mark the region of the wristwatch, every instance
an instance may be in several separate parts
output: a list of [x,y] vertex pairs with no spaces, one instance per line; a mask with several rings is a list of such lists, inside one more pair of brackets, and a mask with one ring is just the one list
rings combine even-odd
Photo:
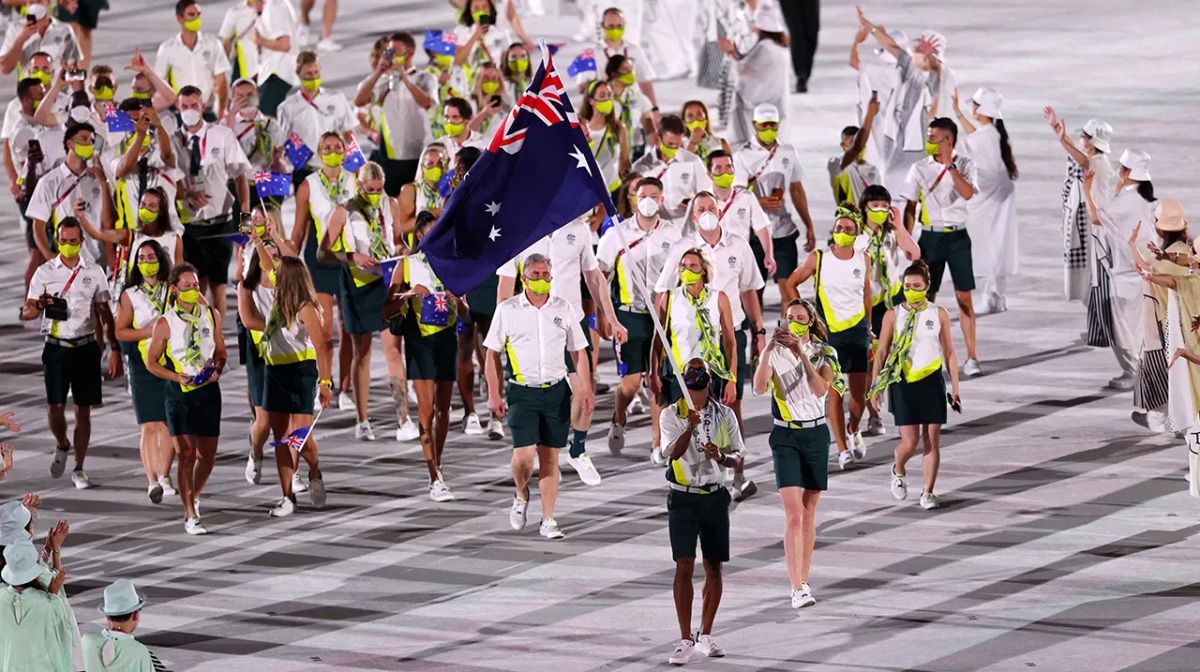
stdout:
[[949,170],[958,170],[958,167],[956,162],[952,162],[948,167]]
[[767,333],[765,328],[760,328],[754,333],[757,335],[764,335]]

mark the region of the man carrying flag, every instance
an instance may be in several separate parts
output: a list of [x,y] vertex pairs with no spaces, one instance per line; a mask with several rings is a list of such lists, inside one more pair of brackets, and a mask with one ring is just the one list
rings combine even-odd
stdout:
[[[532,244],[600,204],[614,213],[609,193],[544,43],[541,64],[531,83],[470,172],[451,195],[438,222],[419,243],[430,265],[452,294],[462,295]],[[524,259],[525,293],[506,301],[496,314],[484,345],[491,351],[488,364],[489,390],[497,416],[504,410],[499,393],[499,352],[503,348],[508,356],[510,395],[516,390],[517,398],[539,397],[534,407],[516,402],[508,424],[514,435],[514,473],[519,487],[510,522],[518,528],[524,524],[528,477],[535,447],[541,454],[544,506],[543,535],[553,539],[562,536],[552,518],[554,493],[557,489],[557,450],[566,444],[570,412],[563,381],[567,376],[564,352],[575,352],[576,372],[571,374],[574,392],[583,396],[584,410],[592,411],[590,368],[577,310],[562,299],[549,297],[550,263],[543,255],[538,265]],[[559,396],[562,421],[546,432],[522,424],[550,399],[540,399],[554,390]],[[540,321],[548,320],[551,337],[538,345],[535,328]],[[543,361],[545,380],[532,380],[539,371],[522,362],[532,357]],[[525,389],[525,385],[551,383],[550,387]],[[525,332],[529,344],[521,345],[521,332]]]

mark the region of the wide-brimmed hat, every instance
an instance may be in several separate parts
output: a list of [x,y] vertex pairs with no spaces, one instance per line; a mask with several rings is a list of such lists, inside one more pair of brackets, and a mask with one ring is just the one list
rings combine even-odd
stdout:
[[1123,166],[1130,170],[1129,178],[1138,181],[1151,181],[1151,176],[1149,170],[1151,160],[1151,156],[1144,150],[1130,148],[1124,151],[1121,156],[1119,162]]
[[1106,153],[1110,151],[1110,144],[1113,134],[1113,129],[1109,124],[1097,119],[1090,119],[1080,131],[1089,136],[1093,146]]
[[1002,119],[1002,110],[1003,96],[996,90],[990,87],[985,86],[978,89],[973,96],[972,100],[979,108],[975,111],[980,115],[995,119]]
[[31,540],[23,540],[7,546],[4,551],[5,567],[0,572],[0,579],[11,586],[21,586],[31,583],[37,579],[44,570],[42,566],[38,564],[38,553]]
[[20,501],[13,500],[0,505],[0,546],[7,546],[21,540],[31,538],[27,530],[32,517],[32,512]]
[[104,603],[97,609],[102,613],[109,616],[124,616],[140,610],[146,603],[145,598],[139,594],[130,580],[120,579],[106,587],[104,591]]
[[1155,211],[1155,228],[1161,231],[1186,231],[1187,225],[1184,216],[1184,210],[1182,204],[1177,199],[1167,198],[1159,201]]

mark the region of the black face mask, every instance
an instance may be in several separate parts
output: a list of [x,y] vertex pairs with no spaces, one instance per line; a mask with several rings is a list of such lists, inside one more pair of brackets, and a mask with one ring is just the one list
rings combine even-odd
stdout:
[[700,367],[693,367],[685,370],[683,376],[685,386],[690,390],[698,391],[708,389],[711,379],[707,369]]

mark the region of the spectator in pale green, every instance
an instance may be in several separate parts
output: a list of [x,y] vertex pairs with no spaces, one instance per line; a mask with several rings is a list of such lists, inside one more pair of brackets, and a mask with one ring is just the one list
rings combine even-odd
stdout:
[[43,586],[37,579],[44,569],[38,562],[38,553],[31,541],[23,540],[7,546],[4,552],[5,564],[0,576],[6,585],[0,588],[0,667],[5,670],[34,670],[50,672],[74,672],[73,659],[76,640],[69,607],[60,592],[67,572],[60,570],[48,586]]
[[101,631],[88,633],[83,637],[82,644],[86,672],[163,672],[165,668],[152,652],[134,638],[133,633],[140,623],[140,610],[145,604],[145,598],[139,595],[130,581],[122,579],[105,588],[103,605],[99,609],[107,618],[107,628]]

